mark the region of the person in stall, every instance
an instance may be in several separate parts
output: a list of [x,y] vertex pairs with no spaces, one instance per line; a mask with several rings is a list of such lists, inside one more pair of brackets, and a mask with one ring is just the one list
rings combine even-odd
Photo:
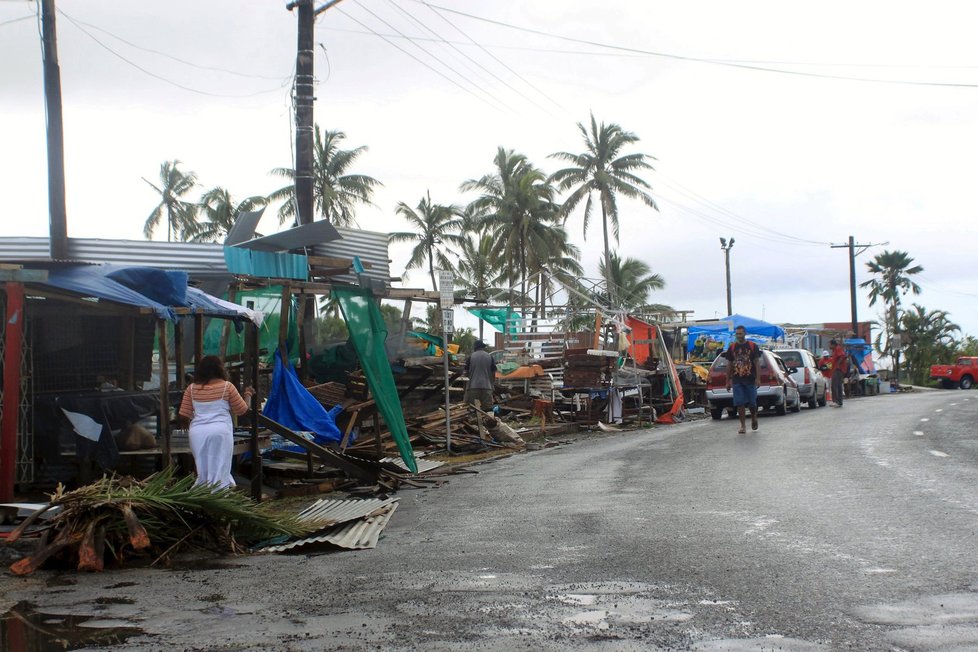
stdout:
[[233,451],[233,428],[232,413],[240,416],[247,412],[254,392],[252,387],[245,388],[243,397],[229,380],[222,360],[216,356],[204,356],[196,367],[193,380],[184,393],[179,412],[181,419],[189,422],[189,441],[198,476],[195,485],[212,485],[215,491],[236,485],[231,473]]

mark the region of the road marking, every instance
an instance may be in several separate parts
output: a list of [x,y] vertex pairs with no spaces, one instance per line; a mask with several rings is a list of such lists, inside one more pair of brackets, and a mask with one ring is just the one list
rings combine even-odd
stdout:
[[943,411],[943,409],[939,408],[935,410],[935,412],[939,412],[938,413]]
[[950,406],[956,406],[959,404],[957,403],[951,403]]
[[933,455],[938,457],[942,457],[946,458],[950,455],[941,451],[933,450],[928,451]]
[[927,418],[921,418],[920,421],[923,422],[927,422],[931,419]]
[[898,572],[894,569],[886,568],[870,568],[862,571],[867,574],[888,574]]
[[924,436],[924,432],[923,431],[915,430],[917,431],[913,431],[913,434],[917,436]]

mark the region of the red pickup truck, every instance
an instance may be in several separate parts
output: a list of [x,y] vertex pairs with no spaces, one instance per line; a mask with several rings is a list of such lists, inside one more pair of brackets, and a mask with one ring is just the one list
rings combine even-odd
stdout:
[[931,365],[930,376],[931,380],[939,380],[943,388],[948,389],[959,387],[963,389],[970,389],[978,378],[978,357],[961,357],[952,365]]

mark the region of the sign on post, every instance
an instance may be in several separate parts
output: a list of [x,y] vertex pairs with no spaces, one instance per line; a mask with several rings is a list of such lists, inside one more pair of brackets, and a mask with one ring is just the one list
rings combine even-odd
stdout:
[[454,305],[454,278],[453,273],[449,270],[439,270],[439,283],[440,307],[444,310],[450,308]]
[[454,333],[454,309],[442,309],[442,318],[443,332],[446,334],[450,334]]

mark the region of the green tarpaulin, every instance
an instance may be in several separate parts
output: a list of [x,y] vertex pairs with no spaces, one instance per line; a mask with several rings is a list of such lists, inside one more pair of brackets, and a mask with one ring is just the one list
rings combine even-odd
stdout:
[[392,435],[404,462],[412,472],[417,473],[417,465],[407,431],[400,402],[385,347],[387,328],[377,301],[365,291],[355,288],[333,288],[332,295],[339,305],[347,324],[351,339],[358,355],[374,400]]
[[[238,291],[234,302],[245,307],[248,301],[253,301],[255,309],[265,313],[265,320],[259,332],[259,348],[268,352],[263,361],[270,363],[274,361],[274,353],[278,346],[282,288],[278,285],[256,290]],[[234,356],[243,354],[245,346],[245,332],[236,332],[234,327],[230,327],[226,353],[220,350],[221,335],[226,323],[225,320],[212,319],[205,328],[203,346],[205,355]],[[296,304],[294,300],[289,305],[289,322],[287,338],[287,345],[292,364],[298,363],[298,336],[296,314]],[[225,294],[224,299],[229,300]]]
[[[497,330],[512,335],[517,335],[522,318],[519,314],[507,308],[483,308],[473,307],[466,309],[472,314],[478,318],[488,323]],[[508,323],[508,332],[507,329],[507,321]]]

